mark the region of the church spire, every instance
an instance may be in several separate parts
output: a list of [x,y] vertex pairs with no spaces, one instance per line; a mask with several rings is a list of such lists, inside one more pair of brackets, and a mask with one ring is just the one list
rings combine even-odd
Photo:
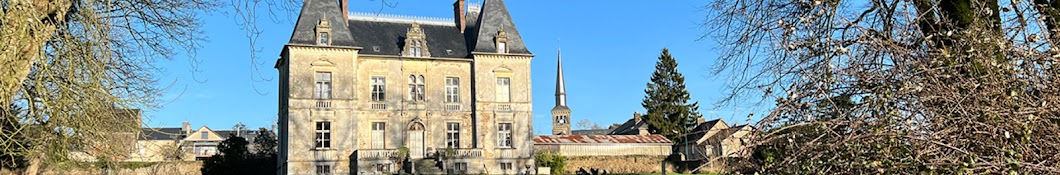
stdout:
[[556,92],[555,97],[556,95],[556,105],[557,107],[561,106],[566,107],[567,105],[567,101],[565,89],[563,72],[562,67],[562,58],[561,51],[562,50],[558,49],[557,60],[557,67]]

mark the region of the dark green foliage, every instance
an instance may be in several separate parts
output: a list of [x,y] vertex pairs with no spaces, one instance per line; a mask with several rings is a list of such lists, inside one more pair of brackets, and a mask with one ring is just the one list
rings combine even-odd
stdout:
[[256,150],[256,154],[259,156],[266,156],[270,155],[275,156],[277,153],[276,147],[277,145],[277,140],[275,135],[270,131],[265,128],[259,128],[258,135],[255,137],[254,142]]
[[655,70],[645,90],[645,97],[641,105],[648,111],[645,116],[649,127],[649,132],[656,134],[660,134],[672,140],[679,140],[679,136],[686,133],[695,127],[697,119],[701,117],[698,111],[698,102],[689,104],[690,97],[689,93],[686,89],[683,75],[677,71],[678,62],[669,54],[668,49],[663,49],[662,53],[658,58]]
[[203,175],[220,174],[276,174],[276,157],[275,148],[269,149],[262,149],[262,146],[275,145],[275,139],[270,132],[262,132],[256,138],[255,143],[259,151],[255,153],[251,153],[248,148],[249,143],[243,138],[231,134],[228,139],[222,141],[218,147],[219,154],[215,155],[204,160],[202,169],[201,170]]
[[563,156],[550,153],[543,153],[534,155],[535,161],[538,167],[551,167],[550,174],[563,174],[566,164],[566,158]]

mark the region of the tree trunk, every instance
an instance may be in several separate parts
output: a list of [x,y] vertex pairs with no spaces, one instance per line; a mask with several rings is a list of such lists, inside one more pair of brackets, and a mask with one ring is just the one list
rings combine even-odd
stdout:
[[0,106],[9,106],[14,100],[14,95],[21,89],[21,85],[28,75],[34,62],[41,57],[42,50],[49,40],[54,36],[56,28],[64,23],[67,13],[72,6],[72,2],[68,0],[57,0],[53,1],[43,0],[12,0],[6,4],[8,9],[0,13],[3,19],[0,23],[3,27],[0,31],[0,38],[4,38],[3,45],[0,49],[0,67],[8,68],[0,72]]

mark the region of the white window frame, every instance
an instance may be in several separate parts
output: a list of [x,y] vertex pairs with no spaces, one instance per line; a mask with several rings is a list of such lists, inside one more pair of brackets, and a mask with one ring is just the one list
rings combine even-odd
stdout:
[[331,121],[316,121],[314,127],[315,125],[315,144],[314,148],[321,149],[326,149],[331,147],[331,132],[332,134],[331,125]]
[[446,123],[446,145],[447,147],[456,148],[460,148],[460,123],[456,122],[450,122]]
[[374,101],[385,101],[386,99],[386,77],[384,76],[371,76],[370,79],[370,92],[371,100]]
[[497,42],[497,52],[500,53],[508,53],[507,44],[507,43],[503,41],[501,42]]
[[371,143],[371,148],[374,149],[383,149],[385,148],[386,130],[386,123],[384,122],[372,122],[371,125],[371,129],[372,133],[371,138],[372,142]]
[[449,103],[459,103],[460,101],[459,93],[460,79],[459,77],[446,77],[445,79],[446,85],[445,83],[446,95],[446,102]]
[[409,75],[409,83],[408,87],[409,89],[408,95],[408,99],[412,101],[425,101],[425,87],[424,76],[422,75]]
[[498,147],[501,148],[513,148],[512,137],[512,133],[513,127],[512,123],[498,123]]
[[328,32],[318,32],[318,44],[323,45],[330,45],[331,41],[331,34]]
[[332,91],[332,72],[315,72],[315,85],[314,98],[319,99],[331,99]]
[[509,77],[496,77],[496,98],[497,102],[511,102],[511,78]]

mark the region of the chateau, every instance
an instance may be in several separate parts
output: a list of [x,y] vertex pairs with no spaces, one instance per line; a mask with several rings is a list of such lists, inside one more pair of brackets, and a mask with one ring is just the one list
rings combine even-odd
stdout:
[[453,172],[460,174],[510,174],[530,172],[533,167],[530,61],[535,57],[525,46],[518,30],[502,0],[486,0],[480,5],[457,0],[453,5],[454,18],[450,19],[357,13],[349,13],[347,0],[305,0],[289,42],[285,44],[275,65],[279,73],[278,156],[279,174],[380,174],[411,171],[430,174]]

